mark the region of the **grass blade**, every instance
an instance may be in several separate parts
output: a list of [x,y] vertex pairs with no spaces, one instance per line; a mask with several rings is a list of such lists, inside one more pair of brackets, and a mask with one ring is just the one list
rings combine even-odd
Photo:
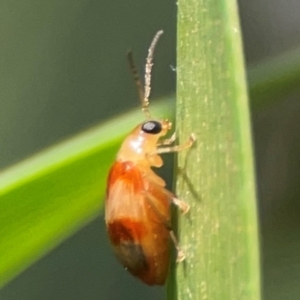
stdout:
[[177,87],[178,91],[177,122],[181,141],[186,140],[192,131],[198,138],[196,147],[187,154],[182,152],[179,156],[179,166],[186,166],[183,178],[178,177],[177,192],[181,199],[187,200],[191,207],[189,217],[180,217],[180,241],[188,256],[184,264],[178,266],[177,277],[178,299],[185,299],[256,300],[260,299],[260,287],[257,221],[253,161],[247,93],[245,81],[242,49],[237,7],[235,1],[219,0],[207,1],[179,0],[178,17],[178,72]]

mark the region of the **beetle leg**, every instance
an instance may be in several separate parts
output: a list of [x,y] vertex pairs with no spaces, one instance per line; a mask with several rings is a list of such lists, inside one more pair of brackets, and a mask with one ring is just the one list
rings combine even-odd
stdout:
[[177,263],[182,262],[185,258],[186,257],[184,252],[179,245],[178,241],[173,231],[171,229],[170,232],[170,236],[172,240],[177,251],[177,256],[176,261]]
[[158,148],[155,153],[156,154],[168,153],[173,152],[179,152],[183,150],[191,147],[196,140],[196,138],[194,134],[191,134],[190,137],[187,142],[181,145],[171,146],[173,147]]
[[174,132],[170,138],[159,141],[156,146],[169,145],[173,143],[176,139],[176,132]]
[[173,199],[172,197],[172,200],[173,204],[177,206],[179,208],[183,215],[188,213],[188,212],[190,208],[190,206],[185,202],[179,199],[174,197]]

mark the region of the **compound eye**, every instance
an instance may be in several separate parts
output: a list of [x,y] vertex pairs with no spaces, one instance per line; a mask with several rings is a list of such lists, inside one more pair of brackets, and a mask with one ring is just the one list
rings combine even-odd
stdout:
[[162,130],[162,126],[160,122],[156,121],[148,121],[144,123],[143,124],[141,128],[145,133],[156,134],[160,133]]

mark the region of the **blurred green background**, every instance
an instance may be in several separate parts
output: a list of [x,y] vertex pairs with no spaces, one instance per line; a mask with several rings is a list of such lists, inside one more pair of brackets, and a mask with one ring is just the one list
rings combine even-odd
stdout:
[[[175,93],[175,75],[171,66],[176,66],[176,1],[130,1],[59,0],[50,1],[26,0],[2,0],[0,4],[0,37],[1,41],[0,70],[1,87],[0,92],[1,105],[0,114],[0,169],[5,168],[53,144],[111,117],[137,106],[139,102],[125,58],[126,51],[130,48],[134,51],[137,62],[142,72],[147,49],[153,34],[159,29],[164,29],[165,33],[160,43],[156,56],[153,81],[153,98]],[[263,278],[263,292],[266,299],[300,299],[300,203],[299,199],[300,193],[300,128],[299,123],[300,109],[299,92],[294,92],[275,105],[252,113],[260,207]],[[109,247],[104,228],[103,215],[95,220],[19,276],[0,291],[0,300],[75,299],[163,299],[163,289],[144,286],[125,272],[115,260]],[[300,2],[296,0],[257,0],[247,1],[239,1],[247,65],[255,64],[262,60],[298,46],[300,42]]]

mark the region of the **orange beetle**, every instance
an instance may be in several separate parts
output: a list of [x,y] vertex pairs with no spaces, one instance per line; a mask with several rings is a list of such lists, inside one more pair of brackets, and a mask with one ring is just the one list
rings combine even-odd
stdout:
[[167,276],[169,265],[169,243],[171,237],[177,249],[177,262],[185,258],[183,251],[179,248],[170,223],[170,203],[177,205],[183,212],[187,212],[189,208],[187,204],[176,198],[174,194],[165,188],[165,181],[153,172],[152,167],[161,167],[163,163],[160,153],[177,152],[190,147],[196,139],[193,134],[185,145],[170,146],[175,140],[175,135],[168,139],[161,140],[161,137],[165,136],[171,128],[172,124],[167,120],[160,120],[152,119],[148,109],[149,101],[152,63],[154,48],[163,31],[158,31],[155,36],[149,48],[145,69],[145,86],[143,90],[131,53],[127,56],[139,90],[139,94],[142,102],[142,109],[145,115],[146,119],[143,123],[138,125],[125,139],[117,155],[116,161],[111,168],[108,179],[105,212],[105,220],[110,241],[117,257],[125,268],[133,275],[137,277],[145,283],[151,285],[164,285]]

